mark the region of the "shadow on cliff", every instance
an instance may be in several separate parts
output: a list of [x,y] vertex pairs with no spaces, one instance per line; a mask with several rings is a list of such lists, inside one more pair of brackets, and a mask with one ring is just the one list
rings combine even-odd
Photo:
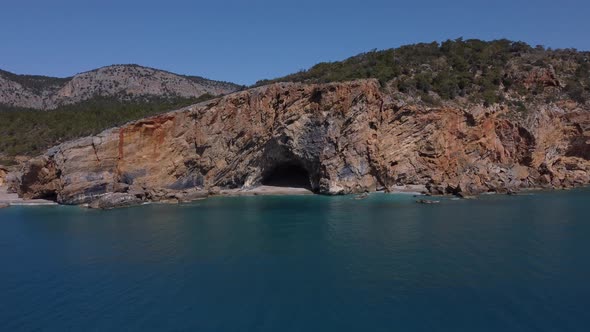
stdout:
[[278,165],[271,169],[268,173],[263,176],[261,183],[263,185],[279,187],[306,188],[304,189],[312,190],[310,179],[310,176],[306,169],[296,163],[290,162],[278,164]]

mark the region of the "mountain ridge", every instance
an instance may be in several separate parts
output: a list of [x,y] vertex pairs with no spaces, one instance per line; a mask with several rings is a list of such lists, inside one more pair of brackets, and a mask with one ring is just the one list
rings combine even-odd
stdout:
[[221,95],[239,90],[243,87],[233,83],[211,80],[203,77],[177,74],[167,71],[134,64],[115,64],[94,69],[63,78],[35,75],[19,75],[0,69],[0,103],[5,106],[43,110],[52,110],[62,106],[75,104],[98,96],[122,98],[125,96],[129,99],[147,96],[165,97],[198,98],[205,94],[216,95]]

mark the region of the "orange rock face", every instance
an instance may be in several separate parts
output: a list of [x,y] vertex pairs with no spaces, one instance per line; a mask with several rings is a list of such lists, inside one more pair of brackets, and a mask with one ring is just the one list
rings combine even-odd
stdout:
[[3,186],[5,182],[5,179],[7,175],[8,171],[0,167],[0,186]]
[[530,111],[525,120],[509,121],[510,108],[464,109],[457,107],[432,108],[404,103],[382,92],[375,80],[362,80],[352,82],[318,85],[279,83],[232,94],[225,97],[108,130],[94,137],[84,138],[57,146],[25,166],[20,192],[23,197],[53,197],[65,204],[87,203],[106,193],[123,192],[147,199],[158,199],[160,193],[180,190],[253,187],[259,184],[280,165],[296,165],[307,172],[312,190],[324,194],[344,194],[395,188],[400,185],[421,185],[432,193],[474,194],[490,191],[504,191],[535,187],[567,187],[588,184],[590,180],[590,111],[574,107],[544,106]]

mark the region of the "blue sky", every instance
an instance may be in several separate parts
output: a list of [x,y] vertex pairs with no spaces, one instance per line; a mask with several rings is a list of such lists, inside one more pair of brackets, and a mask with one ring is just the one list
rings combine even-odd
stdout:
[[486,39],[507,38],[555,48],[573,47],[582,50],[590,50],[590,18],[590,1],[553,0],[439,1],[431,0],[383,1],[307,0],[277,1],[250,0],[246,1],[210,0],[206,1],[178,1],[44,0],[0,0],[0,68],[21,74],[41,74],[61,77],[115,63],[135,63],[183,74],[197,75],[244,84],[251,84],[260,79],[280,76],[309,67],[318,62],[340,60],[367,50],[391,48],[409,43],[439,41],[461,37]]

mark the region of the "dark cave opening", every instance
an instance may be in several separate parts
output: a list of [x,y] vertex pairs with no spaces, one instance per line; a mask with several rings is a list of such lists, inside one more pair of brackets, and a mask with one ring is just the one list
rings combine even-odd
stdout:
[[284,163],[278,165],[265,174],[262,179],[261,184],[270,186],[283,187],[303,188],[312,190],[309,172],[300,165],[293,163]]

